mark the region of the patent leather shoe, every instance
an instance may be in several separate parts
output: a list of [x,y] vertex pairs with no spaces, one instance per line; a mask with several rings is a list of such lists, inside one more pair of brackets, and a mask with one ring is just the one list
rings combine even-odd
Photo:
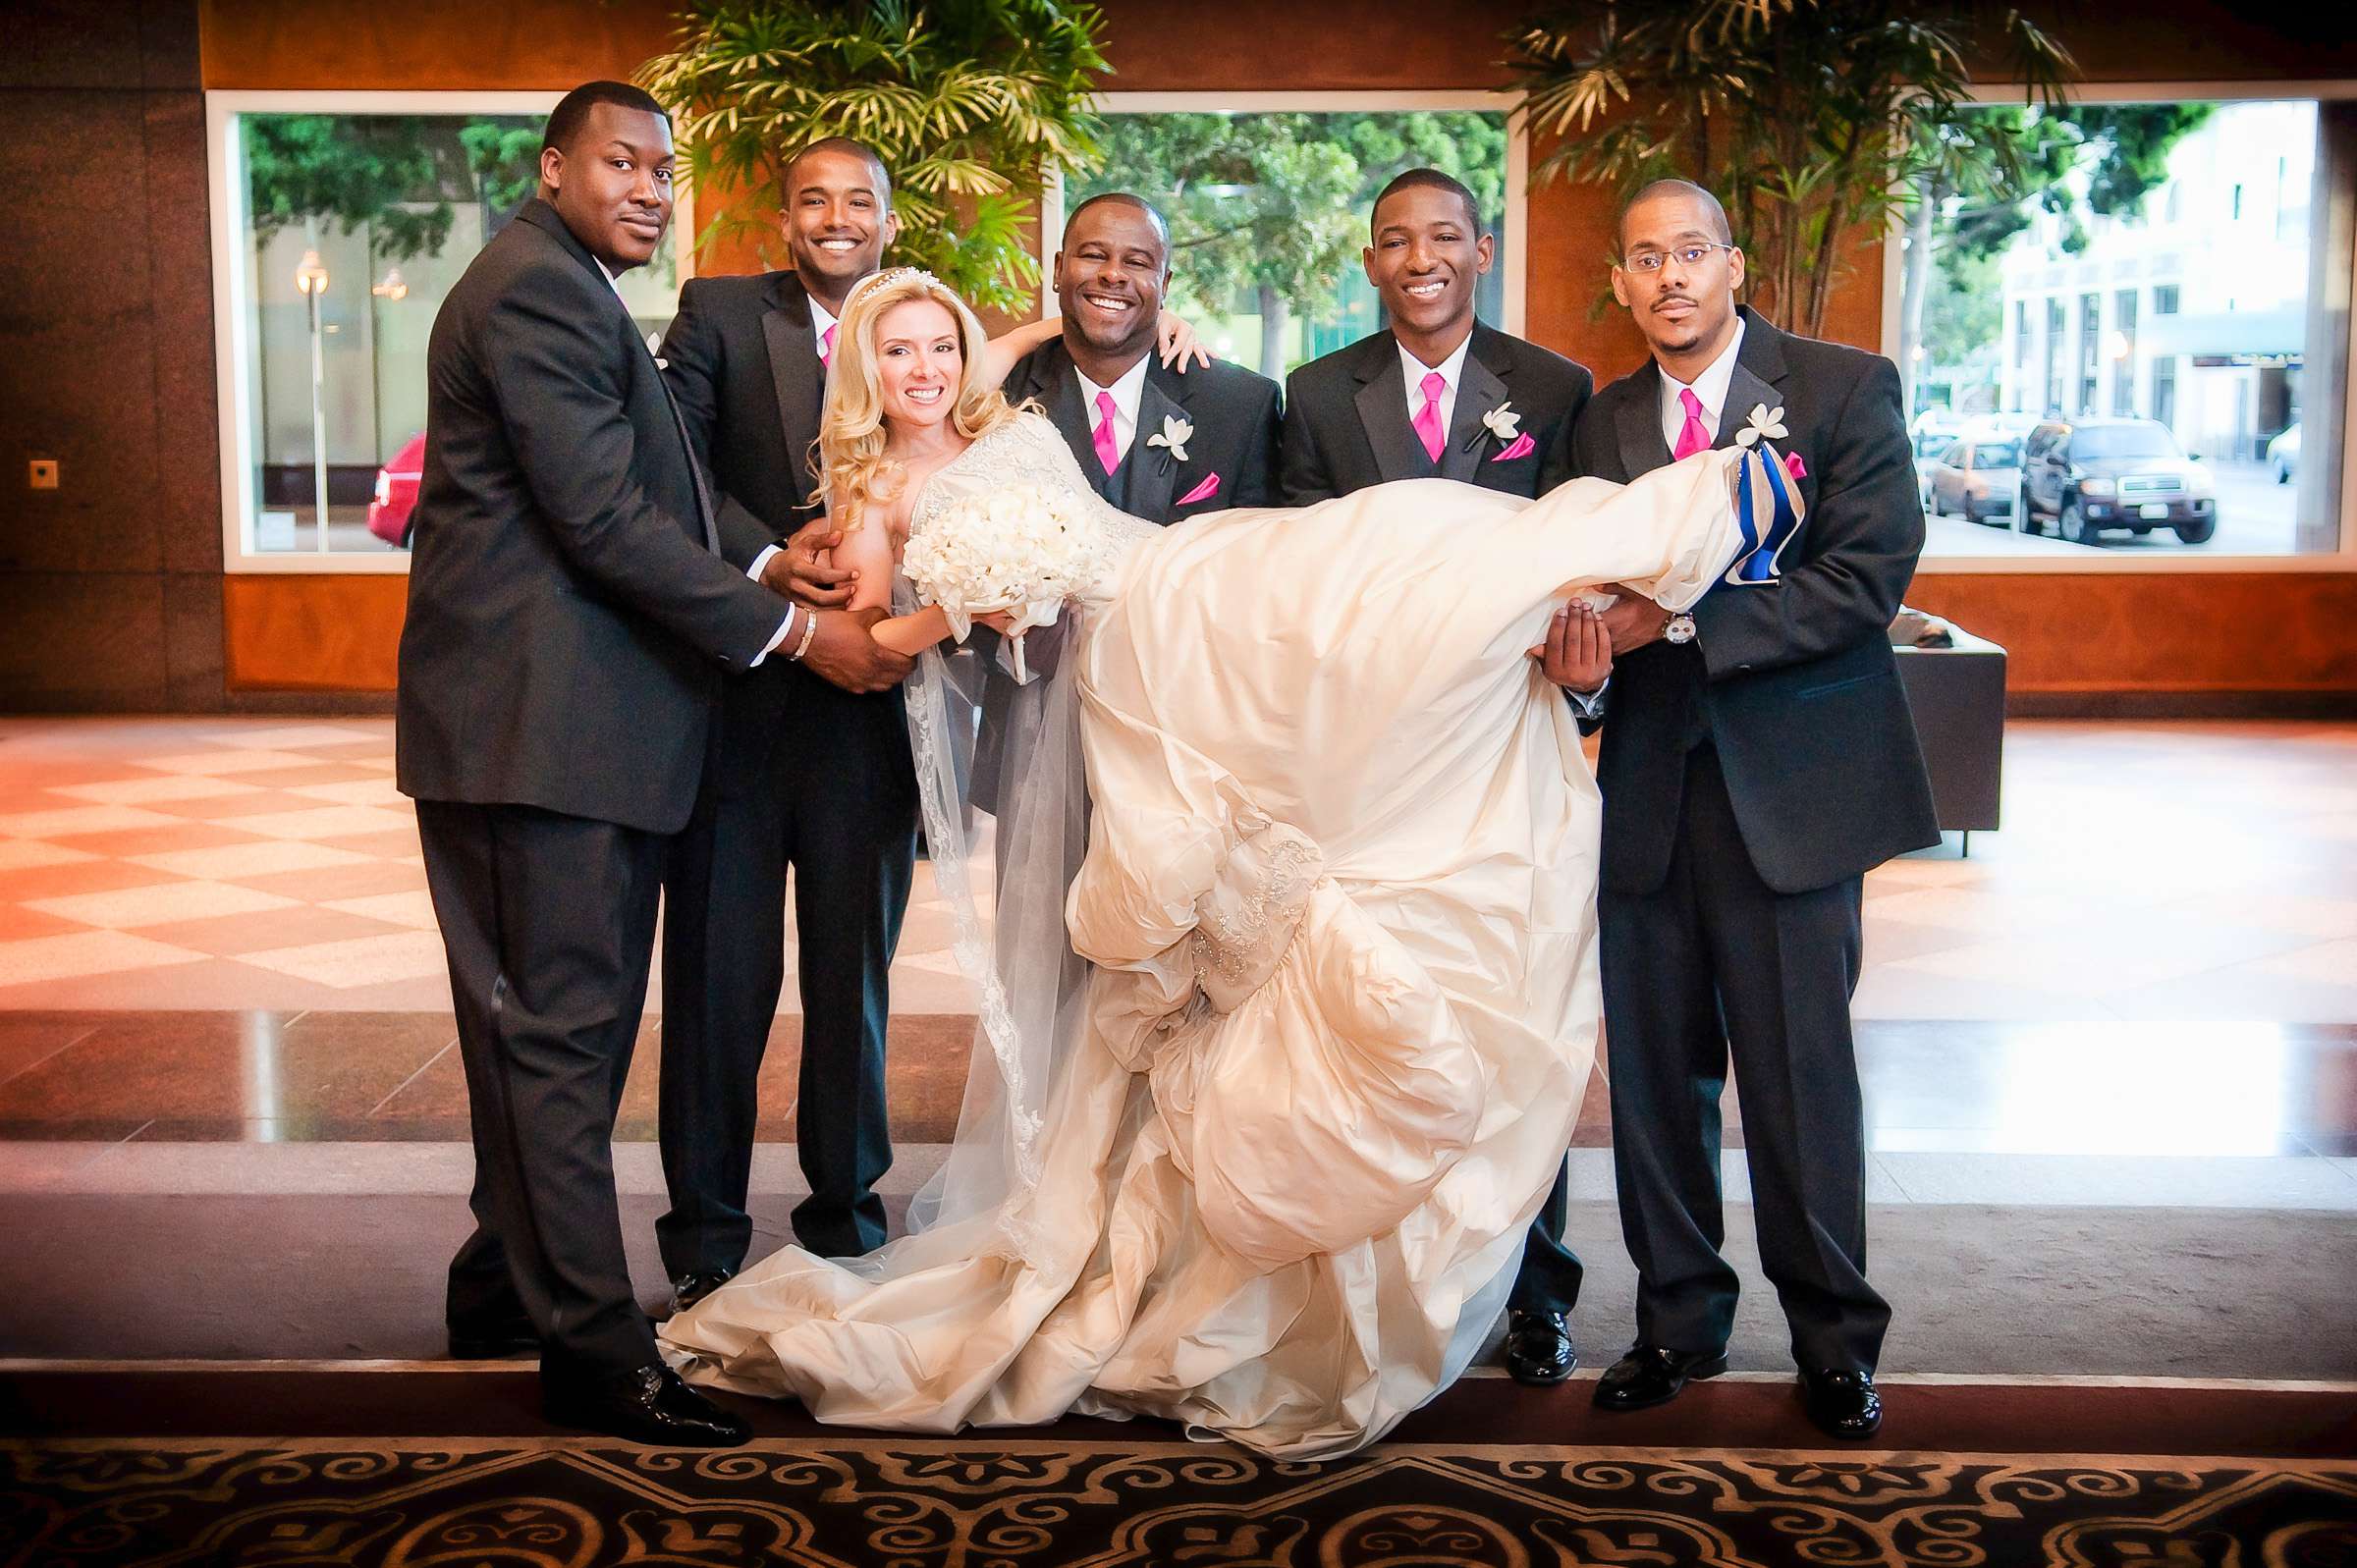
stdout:
[[1841,1369],[1802,1370],[1800,1378],[1806,1411],[1813,1424],[1831,1437],[1855,1440],[1870,1437],[1879,1431],[1883,1418],[1883,1407],[1871,1373]]
[[1664,1404],[1675,1398],[1689,1380],[1703,1380],[1724,1373],[1728,1366],[1724,1350],[1685,1351],[1639,1341],[1602,1376],[1592,1401],[1597,1408],[1617,1412],[1634,1411]]
[[748,1425],[692,1390],[671,1369],[658,1363],[617,1372],[567,1371],[553,1376],[544,1366],[542,1380],[543,1412],[550,1422],[657,1446],[728,1447],[743,1443],[751,1436]]
[[676,1276],[672,1281],[673,1302],[672,1309],[675,1314],[687,1311],[733,1277],[736,1271],[730,1268],[704,1271],[691,1271]]
[[1506,1345],[1506,1363],[1512,1379],[1527,1386],[1552,1386],[1562,1383],[1577,1366],[1577,1357],[1566,1314],[1513,1311],[1509,1315]]

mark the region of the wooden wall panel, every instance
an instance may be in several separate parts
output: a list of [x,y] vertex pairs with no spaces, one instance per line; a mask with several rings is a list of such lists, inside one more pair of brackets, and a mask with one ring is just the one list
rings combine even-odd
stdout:
[[1982,574],[1946,573],[1918,576],[1907,600],[2007,648],[2009,685],[2014,692],[2065,693],[2357,692],[2357,573],[2180,573],[2129,575]]
[[202,82],[207,89],[562,90],[596,78],[627,79],[641,62],[668,47],[675,26],[670,7],[648,0],[408,0],[395,6],[375,0],[202,0]]
[[407,577],[398,575],[250,574],[223,578],[225,679],[231,691],[308,690],[389,692],[395,689],[398,642],[406,611]]

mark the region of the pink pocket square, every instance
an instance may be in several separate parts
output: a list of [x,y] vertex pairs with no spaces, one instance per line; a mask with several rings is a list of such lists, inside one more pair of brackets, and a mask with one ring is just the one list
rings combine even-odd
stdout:
[[1495,457],[1491,460],[1495,462],[1513,460],[1530,455],[1535,449],[1535,442],[1529,433],[1525,432],[1516,436],[1514,440]]
[[1208,476],[1175,504],[1183,507],[1211,498],[1217,494],[1220,486],[1220,476],[1214,472]]
[[1790,477],[1796,481],[1807,477],[1806,461],[1797,454],[1785,454],[1784,459],[1785,466]]

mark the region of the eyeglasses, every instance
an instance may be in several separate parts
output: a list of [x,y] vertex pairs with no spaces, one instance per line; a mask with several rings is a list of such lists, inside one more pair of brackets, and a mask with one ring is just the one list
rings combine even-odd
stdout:
[[1734,251],[1738,246],[1724,243],[1699,243],[1682,246],[1667,253],[1648,250],[1640,251],[1625,258],[1621,264],[1625,270],[1646,274],[1657,273],[1672,255],[1684,266],[1697,267],[1715,250]]

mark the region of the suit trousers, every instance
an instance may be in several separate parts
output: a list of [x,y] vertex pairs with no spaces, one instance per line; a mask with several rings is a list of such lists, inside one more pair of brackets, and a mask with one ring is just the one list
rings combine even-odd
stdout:
[[1508,1302],[1510,1311],[1570,1314],[1575,1304],[1585,1271],[1578,1258],[1561,1239],[1568,1217],[1567,1162],[1559,1166],[1547,1198],[1526,1234],[1524,1250]]
[[873,1189],[892,1163],[885,1073],[890,971],[912,882],[917,803],[912,761],[900,704],[888,696],[845,694],[800,672],[760,670],[742,678],[797,681],[782,719],[771,717],[766,734],[749,704],[725,704],[714,745],[739,750],[710,766],[688,826],[676,842],[667,881],[660,1138],[671,1208],[657,1224],[661,1253],[670,1274],[741,1268],[752,1236],[747,1202],[761,1070],[784,980],[784,908],[791,867],[797,924],[796,954],[802,1016],[796,1118],[797,1158],[811,1191],[791,1216],[796,1241],[821,1257],[871,1252],[886,1239],[885,1208]]
[[1641,1340],[1686,1351],[1714,1351],[1728,1340],[1737,1297],[1738,1278],[1722,1257],[1721,1102],[1731,1054],[1762,1263],[1781,1299],[1799,1366],[1873,1372],[1891,1310],[1866,1280],[1863,1116],[1848,1006],[1860,970],[1862,878],[1786,895],[1762,883],[1745,846],[1713,746],[1690,751],[1668,879],[1650,893],[1603,892],[1599,918],[1616,1174],[1624,1238],[1639,1274],[1637,1328]]
[[450,1266],[446,1311],[453,1328],[528,1319],[546,1346],[543,1365],[560,1358],[593,1370],[623,1370],[659,1361],[647,1320],[633,1300],[619,1217],[610,1144],[646,992],[666,839],[659,835],[529,807],[419,800],[416,813],[430,892],[446,946],[466,1081],[476,1172],[469,1203],[477,1225]]

